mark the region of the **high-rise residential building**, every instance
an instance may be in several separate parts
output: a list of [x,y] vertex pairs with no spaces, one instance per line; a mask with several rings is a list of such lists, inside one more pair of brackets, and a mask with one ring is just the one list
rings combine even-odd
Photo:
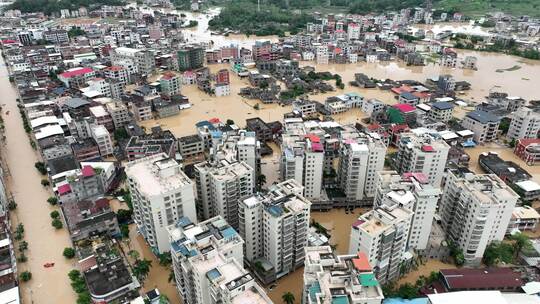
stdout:
[[486,248],[493,241],[499,241],[503,240],[515,206],[519,196],[495,174],[475,174],[463,167],[451,167],[448,171],[439,210],[443,228],[446,232],[449,239],[459,248],[463,251],[465,262],[472,265],[479,264]]
[[348,39],[351,40],[356,40],[360,38],[361,27],[357,24],[355,23],[349,23],[347,29]]
[[181,165],[164,153],[161,153],[132,161],[127,164],[125,169],[132,200],[135,220],[138,230],[155,253],[162,253],[169,250],[169,240],[166,227],[173,224],[182,217],[187,217],[195,222],[197,219],[196,215],[193,182],[181,171]]
[[395,205],[392,206],[384,205],[375,208],[371,211],[360,216],[357,221],[352,224],[349,247],[349,253],[354,254],[360,252],[367,254],[368,262],[373,266],[378,280],[383,284],[397,279],[399,276],[400,267],[407,249],[407,241],[413,214],[412,210]]
[[267,193],[261,193],[241,201],[239,207],[239,233],[245,241],[245,258],[252,265],[259,263],[266,265],[271,265],[272,269],[265,272],[270,274],[261,279],[266,282],[272,281],[302,266],[305,254],[304,249],[307,244],[307,235],[309,227],[310,209],[311,203],[302,196],[303,188],[297,181],[291,179],[270,187]]
[[416,250],[420,253],[427,248],[429,238],[437,204],[441,194],[440,188],[432,186],[428,181],[427,177],[422,173],[407,173],[400,175],[395,171],[382,171],[377,173],[377,189],[374,201],[374,207],[385,205],[393,206],[397,205],[408,209],[414,212],[406,248]]
[[375,193],[375,189],[376,173],[384,168],[384,159],[386,152],[386,147],[381,140],[377,140],[364,134],[361,137],[359,133],[353,134],[355,136],[346,136],[341,144],[338,174],[339,182],[342,189],[343,189],[348,200],[355,201],[361,200],[367,197],[373,197]]
[[195,225],[189,218],[183,217],[179,218],[176,223],[167,227],[170,243],[170,247],[177,290],[185,304],[210,304],[229,303],[271,304],[272,302],[250,273],[243,268],[243,240],[238,234],[223,218],[218,216]]
[[205,55],[204,50],[201,46],[192,45],[194,46],[186,46],[178,50],[177,53],[178,66],[181,72],[182,71],[197,69],[203,67]]
[[111,60],[114,65],[119,65],[124,66],[125,61],[129,61],[136,66],[139,73],[143,74],[148,75],[152,74],[155,68],[155,60],[153,55],[150,51],[125,47],[119,47],[111,50]]
[[335,255],[330,246],[321,246],[319,247],[305,247],[305,253],[306,257],[305,262],[303,278],[303,293],[301,303],[309,304],[330,303],[371,304],[381,304],[384,298],[382,290],[379,283],[375,277],[374,273],[365,253],[361,252],[356,254],[344,255]]
[[238,210],[239,200],[253,195],[254,174],[254,170],[244,162],[239,162],[235,160],[223,159],[217,162],[204,162],[195,164],[195,173],[196,179],[199,216],[206,219],[215,216],[219,215],[226,219],[230,225],[238,229]]
[[536,139],[540,130],[540,114],[534,110],[528,107],[520,107],[518,110],[511,114],[512,118],[507,134],[508,138],[515,140],[532,138]]
[[426,133],[422,134],[412,133],[402,133],[398,145],[398,152],[396,162],[397,171],[402,174],[410,172],[421,173],[426,175],[430,184],[436,187],[440,186],[446,165],[448,154],[450,147],[441,137],[434,134]]

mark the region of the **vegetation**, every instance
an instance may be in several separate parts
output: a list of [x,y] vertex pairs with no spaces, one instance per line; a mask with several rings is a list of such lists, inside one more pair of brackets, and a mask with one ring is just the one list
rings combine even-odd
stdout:
[[50,216],[52,219],[56,219],[60,217],[60,213],[59,212],[55,210],[56,211],[52,211],[50,214]]
[[421,275],[417,280],[414,285],[410,283],[406,283],[396,287],[393,282],[386,285],[382,287],[383,293],[385,297],[396,297],[406,299],[412,299],[418,297],[418,293],[420,288],[426,285],[432,284],[433,282],[437,281],[439,277],[439,273],[436,271],[432,271],[428,277]]
[[48,198],[47,201],[48,203],[52,205],[56,205],[58,203],[58,199],[56,197],[52,196]]
[[513,259],[513,252],[514,250],[511,244],[500,242],[492,242],[487,246],[483,256],[483,261],[487,266],[491,266],[496,265],[500,263],[512,263]]
[[61,220],[57,218],[58,219],[53,219],[53,222],[52,220],[51,224],[55,229],[61,229],[63,228],[63,224]]
[[129,225],[125,224],[121,224],[120,226],[120,230],[121,232],[122,238],[127,239],[129,238]]
[[23,12],[42,12],[48,15],[55,13],[59,13],[61,9],[68,9],[72,10],[77,9],[81,7],[89,7],[105,5],[123,5],[123,1],[117,0],[58,0],[60,1],[52,0],[17,0],[9,6],[9,9],[17,9]]
[[501,11],[514,15],[519,15],[540,16],[540,3],[536,0],[521,0],[517,1],[497,0],[470,0],[466,1],[458,0],[438,0],[435,6],[441,8],[453,11],[459,11],[469,16],[477,16],[485,14],[486,12]]
[[250,1],[243,0],[241,1],[232,1],[226,4],[220,14],[209,22],[210,29],[215,30],[222,30],[224,29],[237,30],[248,35],[254,34],[258,36],[273,35],[284,36],[285,32],[296,33],[305,28],[306,24],[315,21],[314,17],[306,13],[291,13],[291,11],[279,7],[274,4],[266,4],[262,5],[260,10],[257,9],[257,4]]
[[317,233],[325,235],[326,237],[330,237],[330,234],[329,234],[327,229],[322,225],[314,220],[312,220],[311,225],[311,226],[315,227]]
[[124,128],[119,128],[114,131],[114,138],[117,142],[118,141],[124,140],[129,138],[129,135],[126,129]]
[[462,249],[457,246],[454,242],[449,240],[448,243],[448,244],[450,251],[450,256],[452,256],[455,264],[457,265],[455,266],[462,266],[465,262],[463,251]]
[[303,86],[298,85],[294,85],[292,89],[285,91],[280,92],[280,94],[279,98],[282,100],[287,100],[294,99],[297,97],[307,93],[307,92]]
[[76,304],[91,304],[92,300],[88,290],[84,279],[81,275],[81,273],[77,270],[73,270],[68,273],[69,280],[70,278],[72,288],[76,292],[78,296]]
[[83,29],[73,26],[73,27],[69,29],[68,34],[69,37],[75,37],[85,35],[86,33]]
[[22,253],[28,249],[28,242],[26,241],[21,241],[18,248],[21,253]]
[[119,223],[124,224],[128,224],[132,219],[133,211],[128,209],[119,209],[116,214],[117,219]]
[[234,120],[230,119],[227,119],[226,122],[227,125],[234,125],[235,124]]
[[532,244],[529,237],[526,235],[522,233],[517,233],[512,235],[508,238],[513,241],[514,257],[515,258],[517,258],[522,252],[526,250],[530,250],[532,248]]
[[25,272],[20,273],[20,279],[24,282],[30,281],[32,277],[32,273],[28,271],[23,271]]
[[17,207],[17,203],[12,199],[11,199],[8,204],[8,209],[11,211],[16,209]]
[[426,1],[420,0],[352,0],[350,5],[349,12],[355,14],[365,14],[369,12],[380,12],[388,10],[396,11],[405,8],[413,7],[422,5]]
[[159,263],[161,266],[165,266],[166,267],[171,265],[172,263],[172,258],[170,252],[166,252],[158,255]]
[[74,249],[70,247],[65,247],[63,251],[63,256],[67,258],[68,259],[70,259],[74,258],[76,254],[75,249]]
[[142,282],[146,279],[150,271],[151,265],[151,261],[146,259],[137,259],[133,265],[133,274]]
[[293,304],[295,301],[295,296],[290,292],[285,292],[282,296],[283,303],[284,302],[288,304]]
[[15,239],[18,240],[22,240],[24,238],[24,234],[25,230],[24,229],[24,225],[21,223],[19,223],[16,228],[15,231]]
[[44,175],[48,172],[47,171],[46,165],[42,162],[36,162],[34,165],[37,170],[43,175]]
[[19,111],[23,122],[23,126],[25,130],[26,133],[30,133],[32,130],[31,126],[30,125],[27,117],[23,108],[20,108]]
[[50,184],[49,180],[47,179],[42,179],[41,181],[41,185],[45,187],[49,186]]
[[[488,43],[484,41],[484,37],[472,35],[460,34],[456,34],[450,39],[455,41],[453,47],[460,49],[467,49],[481,51],[502,53],[516,56],[534,60],[540,60],[540,51],[523,47],[519,47],[514,39],[505,40],[499,39],[492,43]],[[509,71],[516,69],[516,67],[511,67]],[[500,70],[497,72],[501,72],[505,70]]]

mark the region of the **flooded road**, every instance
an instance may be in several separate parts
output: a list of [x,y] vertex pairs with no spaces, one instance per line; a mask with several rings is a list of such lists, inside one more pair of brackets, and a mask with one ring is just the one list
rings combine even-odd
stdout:
[[[34,163],[38,161],[37,152],[31,148],[28,138],[24,130],[16,102],[17,94],[9,82],[4,60],[0,57],[0,87],[3,94],[2,109],[5,126],[6,143],[2,150],[2,154],[9,166],[9,176],[7,176],[7,185],[19,207],[11,214],[13,228],[19,223],[24,223],[25,233],[25,239],[29,244],[29,250],[27,251],[28,261],[24,263],[18,263],[18,272],[27,271],[32,272],[32,278],[29,282],[20,284],[20,290],[24,303],[54,304],[61,303],[76,303],[76,297],[70,285],[67,275],[69,271],[75,268],[75,260],[67,260],[62,256],[62,252],[65,247],[71,247],[70,239],[66,227],[58,231],[51,226],[50,212],[59,208],[49,206],[46,199],[52,195],[49,189],[43,188],[40,184],[42,177],[34,167]],[[51,268],[44,268],[43,263],[54,262],[55,266]],[[9,111],[9,115],[4,114]]]

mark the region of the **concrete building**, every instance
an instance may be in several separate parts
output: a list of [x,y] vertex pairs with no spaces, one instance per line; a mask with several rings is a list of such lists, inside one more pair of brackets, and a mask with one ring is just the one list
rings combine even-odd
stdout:
[[272,304],[272,302],[250,273],[243,268],[243,240],[233,228],[221,217],[215,217],[194,225],[189,218],[183,217],[178,219],[176,223],[167,227],[170,242],[170,246],[177,291],[185,304],[212,304],[227,303]]
[[132,199],[134,212],[134,219],[139,231],[155,253],[163,253],[170,249],[169,239],[166,227],[173,224],[181,218],[187,217],[193,221],[197,220],[195,207],[194,186],[191,180],[181,171],[181,165],[163,153],[128,162],[125,170]]
[[309,304],[330,303],[337,303],[344,302],[352,304],[381,304],[384,298],[381,287],[374,274],[365,254],[361,252],[356,254],[344,255],[338,255],[334,254],[330,246],[322,246],[318,247],[305,247],[305,253],[306,257],[305,262],[303,278],[303,291],[301,303]]
[[302,196],[303,188],[299,183],[291,179],[270,187],[267,193],[261,193],[241,201],[239,207],[239,233],[245,241],[245,258],[252,266],[259,262],[263,265],[269,265],[268,269],[263,266],[264,271],[258,270],[259,278],[266,283],[270,282],[293,271],[303,265],[305,255],[304,248],[307,244],[307,236],[309,227],[310,211],[310,202]]
[[436,187],[440,185],[442,180],[450,147],[443,139],[433,134],[426,133],[422,134],[411,133],[402,133],[398,145],[398,151],[395,165],[399,173],[416,172],[425,174],[427,176],[429,183]]
[[134,64],[137,68],[138,72],[144,75],[150,75],[154,72],[155,66],[155,60],[153,55],[150,51],[125,47],[119,47],[111,50],[111,60],[114,65],[122,65],[125,61],[130,62]]
[[244,162],[239,162],[234,159],[232,160],[223,159],[218,162],[206,162],[195,164],[195,177],[197,188],[197,207],[199,216],[205,219],[219,215],[223,217],[232,227],[237,228],[239,220],[238,209],[239,200],[251,196],[254,188],[254,170]]
[[376,177],[376,172],[383,170],[384,166],[384,158],[386,154],[386,147],[381,140],[377,140],[367,135],[362,135],[355,138],[344,138],[341,144],[338,172],[338,178],[341,189],[343,189],[348,200],[353,201],[360,201],[367,197],[373,197],[375,193]]
[[508,130],[507,137],[512,140],[525,139],[530,139],[528,138],[536,139],[540,130],[540,113],[528,107],[520,107],[519,109],[511,114],[511,122]]
[[497,137],[498,129],[500,121],[500,118],[494,115],[484,111],[479,110],[475,110],[466,114],[465,118],[463,119],[461,123],[463,127],[470,130],[474,133],[473,138],[477,143],[481,143],[494,141]]
[[181,155],[184,160],[194,158],[200,157],[204,157],[204,145],[203,141],[200,136],[196,135],[191,135],[178,138],[178,151]]
[[293,102],[293,111],[295,111],[299,113],[304,117],[308,117],[317,114],[316,103],[312,101],[306,100],[297,100]]
[[476,265],[480,263],[486,248],[492,241],[502,241],[509,225],[512,214],[519,196],[499,178],[493,174],[476,175],[466,168],[460,167],[448,168],[442,199],[440,203],[439,212],[442,222],[442,226],[450,240],[454,242],[463,252],[466,264]]
[[102,157],[106,157],[112,155],[114,151],[114,147],[109,131],[102,125],[96,125],[91,127],[91,136],[97,144],[99,148],[100,153]]
[[537,165],[540,161],[540,139],[518,139],[516,142],[516,146],[514,150],[514,153],[529,165]]
[[400,267],[406,253],[407,245],[413,214],[411,210],[395,205],[392,206],[384,205],[375,208],[371,211],[360,216],[356,222],[352,224],[349,246],[349,254],[361,252],[366,254],[369,263],[373,268],[378,280],[382,285],[392,281],[399,277]]
[[106,104],[106,108],[112,119],[115,128],[117,129],[125,126],[129,124],[132,120],[127,106],[123,103],[119,101],[113,101],[115,102],[110,102]]
[[180,93],[181,83],[180,77],[174,73],[172,72],[167,72],[163,74],[159,80],[161,91],[162,94],[171,97],[169,96],[175,95]]
[[428,117],[433,120],[439,122],[447,122],[451,120],[453,116],[453,110],[454,106],[451,103],[447,102],[435,102],[430,105],[430,109],[428,113]]
[[103,70],[104,76],[108,79],[113,79],[124,85],[126,85],[130,83],[131,82],[129,70],[122,66],[117,65],[115,66],[108,67]]
[[428,181],[425,175],[421,173],[407,173],[400,175],[395,171],[382,171],[377,173],[377,189],[374,204],[375,207],[386,205],[392,206],[397,205],[408,209],[414,213],[407,243],[407,249],[414,249],[421,254],[423,250],[427,249],[429,238],[437,204],[441,194],[440,188],[431,186]]
[[131,161],[148,156],[162,153],[166,153],[168,157],[174,158],[177,150],[176,138],[170,130],[153,129],[151,133],[138,136],[132,136],[125,148],[125,154],[128,160]]
[[203,67],[205,55],[202,47],[194,45],[195,46],[187,46],[180,49],[177,52],[178,68],[182,71],[197,69]]
[[66,71],[58,75],[58,80],[62,82],[66,87],[71,88],[77,88],[82,86],[86,84],[91,79],[95,78],[95,73],[93,69],[85,67],[86,68],[79,67],[77,68],[73,68]]

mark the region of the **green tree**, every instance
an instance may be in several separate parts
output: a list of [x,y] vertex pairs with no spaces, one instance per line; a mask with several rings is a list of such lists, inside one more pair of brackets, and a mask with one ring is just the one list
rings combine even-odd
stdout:
[[74,258],[76,254],[75,249],[74,249],[70,247],[65,247],[63,251],[63,256],[67,258],[68,259],[70,259]]
[[81,36],[86,34],[86,32],[80,28],[74,26],[69,29],[68,34],[69,37],[74,37]]
[[529,237],[526,235],[522,233],[515,233],[509,237],[513,242],[514,253],[514,257],[517,258],[522,251],[525,250],[529,250],[532,248],[532,244]]
[[151,265],[151,261],[146,259],[142,259],[144,260],[136,260],[133,267],[133,272],[136,277],[141,281],[144,281],[148,275],[150,271]]
[[170,252],[166,252],[158,255],[159,263],[161,266],[165,266],[166,267],[171,265],[172,263],[172,258]]
[[289,304],[293,304],[295,301],[295,295],[290,292],[286,292],[282,295],[282,299],[284,303]]
[[45,175],[47,173],[47,169],[45,164],[42,162],[36,162],[35,165],[34,165],[37,170],[43,175]]
[[235,124],[234,120],[230,119],[227,119],[226,124],[229,125],[234,125]]
[[128,256],[132,258],[132,259],[136,261],[137,260],[139,259],[140,255],[138,251],[134,250],[130,250],[128,253]]
[[42,179],[41,181],[41,185],[45,187],[49,186],[50,184],[49,180],[47,179]]
[[16,209],[17,207],[17,205],[15,201],[14,200],[10,200],[10,202],[8,204],[8,209],[11,211]]
[[114,131],[114,139],[117,141],[119,141],[130,138],[129,137],[129,135],[126,129],[122,127],[123,128],[119,128]]
[[61,220],[57,219],[54,219],[51,223],[51,224],[54,228],[58,230],[59,229],[63,228],[63,224]]
[[58,203],[58,199],[56,197],[52,196],[48,198],[47,201],[48,203],[52,205],[56,205]]
[[399,297],[406,299],[412,299],[417,297],[418,295],[418,288],[413,285],[409,283],[405,283],[405,284],[400,285],[396,292]]
[[122,224],[120,225],[120,229],[122,237],[123,238],[128,239],[129,237],[129,226],[126,224]]
[[26,241],[21,241],[19,244],[19,248],[18,248],[20,252],[23,252],[27,250],[28,248],[28,242]]
[[57,211],[55,210],[50,213],[50,217],[53,219],[56,219],[60,217],[60,213]]
[[25,272],[20,273],[20,278],[23,282],[27,282],[27,281],[31,280],[32,277],[32,273],[28,271],[23,271]]

